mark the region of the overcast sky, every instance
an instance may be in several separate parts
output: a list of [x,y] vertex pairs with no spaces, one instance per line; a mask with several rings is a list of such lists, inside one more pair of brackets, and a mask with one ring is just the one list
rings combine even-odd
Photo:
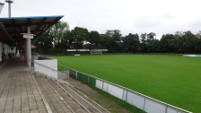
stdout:
[[[130,33],[137,33],[139,34],[144,33],[155,32],[158,38],[160,38],[162,34],[173,33],[173,34],[177,31],[185,31],[190,30],[194,33],[197,33],[201,28],[201,0],[14,0],[14,3],[12,5],[12,17],[25,16],[39,16],[60,15],[64,15],[64,18],[61,20],[68,22],[70,29],[72,29],[77,26],[86,28],[90,31],[95,30],[100,33],[104,33],[109,30],[119,29],[124,36]],[[8,16],[8,6],[9,5],[5,4],[0,16],[4,17]],[[4,2],[6,0],[0,0],[0,2]]]

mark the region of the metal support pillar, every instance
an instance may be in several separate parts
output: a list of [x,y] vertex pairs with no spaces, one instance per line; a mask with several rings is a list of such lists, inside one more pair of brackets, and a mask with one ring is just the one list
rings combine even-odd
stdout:
[[[31,68],[31,39],[29,38],[27,38],[26,44],[27,48],[26,53],[27,51],[27,63],[29,68]],[[31,34],[31,28],[29,25],[27,28],[27,33],[30,34]]]

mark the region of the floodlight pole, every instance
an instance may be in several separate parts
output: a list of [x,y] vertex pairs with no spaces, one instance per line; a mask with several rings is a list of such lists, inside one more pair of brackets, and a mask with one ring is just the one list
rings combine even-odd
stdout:
[[8,3],[8,16],[11,17],[11,3],[13,3],[13,0],[6,0],[4,1]]

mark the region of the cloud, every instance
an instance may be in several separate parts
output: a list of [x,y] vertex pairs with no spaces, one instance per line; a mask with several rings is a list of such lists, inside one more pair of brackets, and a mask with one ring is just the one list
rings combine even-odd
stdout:
[[[68,22],[71,29],[77,26],[86,28],[89,30],[95,30],[101,33],[105,33],[107,29],[108,30],[115,29],[119,29],[123,35],[127,35],[129,33],[137,33],[139,34],[144,33],[155,32],[158,38],[160,38],[162,34],[173,33],[177,31],[185,31],[190,30],[195,33],[200,30],[201,18],[200,11],[201,9],[200,4],[200,0],[138,0],[58,0],[60,1],[52,0],[21,0],[15,1],[12,5],[12,16],[30,16],[53,15],[66,15],[62,20]],[[7,16],[7,3],[2,12],[1,16]],[[0,1],[1,2],[5,1]]]

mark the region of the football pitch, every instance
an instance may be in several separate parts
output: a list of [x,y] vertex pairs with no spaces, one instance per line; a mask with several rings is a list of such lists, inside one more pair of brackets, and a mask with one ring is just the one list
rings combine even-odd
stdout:
[[78,56],[80,57],[72,56],[55,56],[56,59],[58,59],[59,64],[62,64],[74,69],[97,77],[117,84],[136,91],[146,95],[157,99],[181,108],[191,111],[195,113],[199,113],[201,110],[201,58],[184,57],[177,55],[90,55],[88,56]]

